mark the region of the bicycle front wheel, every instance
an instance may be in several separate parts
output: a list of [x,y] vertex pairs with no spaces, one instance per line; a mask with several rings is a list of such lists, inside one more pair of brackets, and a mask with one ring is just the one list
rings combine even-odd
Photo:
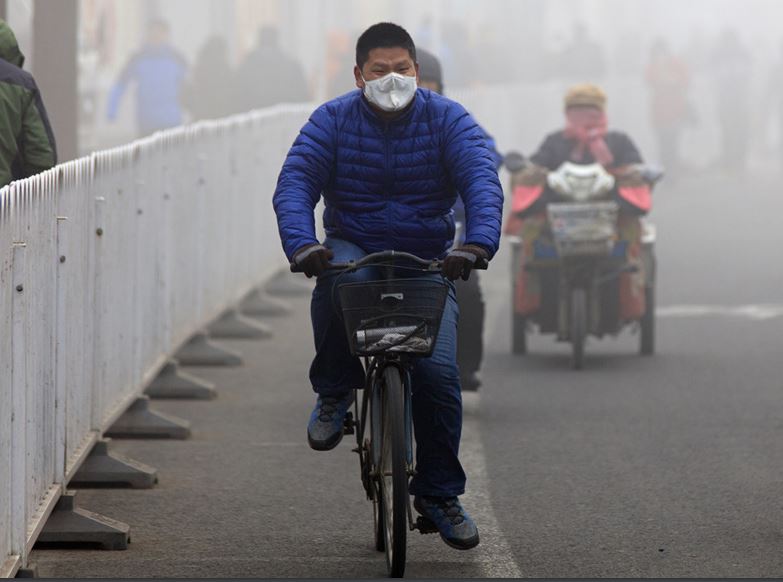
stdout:
[[391,577],[403,577],[405,568],[408,525],[407,514],[409,500],[406,446],[405,435],[404,397],[403,386],[400,370],[393,366],[388,366],[384,371],[384,381],[379,432],[381,438],[379,476],[379,488],[381,496],[380,508],[382,512],[383,529],[388,570]]

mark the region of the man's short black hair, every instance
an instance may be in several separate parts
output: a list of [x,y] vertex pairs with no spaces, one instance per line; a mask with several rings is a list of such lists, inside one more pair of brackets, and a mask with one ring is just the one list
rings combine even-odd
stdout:
[[373,25],[369,28],[359,37],[356,47],[356,64],[361,69],[368,60],[370,51],[379,48],[403,48],[408,51],[412,59],[416,62],[416,50],[415,45],[411,37],[405,29],[400,26],[393,23],[384,22]]

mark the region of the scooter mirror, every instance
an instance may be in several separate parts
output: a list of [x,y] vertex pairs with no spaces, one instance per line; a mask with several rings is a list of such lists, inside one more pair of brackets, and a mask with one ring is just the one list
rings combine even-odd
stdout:
[[524,156],[520,153],[515,151],[511,151],[505,155],[503,163],[510,173],[514,173],[518,172],[522,170],[527,166],[527,162]]

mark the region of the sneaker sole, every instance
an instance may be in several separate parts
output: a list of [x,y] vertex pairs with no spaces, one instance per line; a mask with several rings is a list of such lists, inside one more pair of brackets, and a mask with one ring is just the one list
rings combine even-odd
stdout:
[[[479,545],[480,539],[478,534],[473,538],[467,540],[460,545],[458,543],[451,541],[447,538],[438,529],[437,532],[445,544],[454,549],[462,551],[473,549]],[[425,515],[423,511],[419,508],[414,501],[414,509],[425,519],[426,519],[436,528],[435,522]],[[429,533],[428,531],[423,533]]]
[[464,551],[473,549],[479,545],[480,541],[478,535],[464,543],[464,545],[459,545],[451,541],[445,537],[441,533],[440,536],[442,540],[443,540],[445,544],[452,548],[457,550]]
[[342,440],[344,434],[342,430],[336,434],[336,440],[333,442],[329,440],[325,441],[316,441],[310,438],[309,431],[307,435],[307,440],[310,448],[316,451],[323,452],[332,450],[338,446]]

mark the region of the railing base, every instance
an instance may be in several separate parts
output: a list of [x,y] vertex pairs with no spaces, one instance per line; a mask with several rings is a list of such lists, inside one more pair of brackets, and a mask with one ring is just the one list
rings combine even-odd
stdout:
[[214,322],[208,328],[209,336],[218,339],[265,339],[269,338],[273,335],[271,329],[260,323],[243,316],[237,309],[230,309],[225,312]]
[[128,409],[111,427],[104,435],[110,438],[125,439],[173,439],[184,440],[191,436],[190,424],[185,420],[149,409],[149,397],[144,396],[138,398]]
[[304,275],[295,275],[286,270],[280,270],[270,278],[264,287],[264,291],[270,295],[275,296],[294,297],[298,296],[300,297],[307,296],[312,294],[312,286],[303,282]]
[[128,458],[109,452],[110,439],[105,439],[97,442],[90,454],[79,470],[70,481],[70,485],[78,488],[94,486],[104,487],[109,486],[123,486],[138,489],[148,489],[153,487],[158,481],[156,469]]
[[24,568],[20,568],[16,574],[14,578],[39,578],[39,576],[37,564],[28,564],[28,566]]
[[59,500],[55,509],[38,537],[37,544],[80,544],[97,545],[106,550],[126,550],[130,541],[129,525],[80,508],[75,507],[75,491],[66,491]]
[[198,333],[191,338],[177,353],[174,357],[181,366],[237,366],[242,365],[242,359],[240,355],[232,351],[214,344],[210,341],[206,334],[202,333]]
[[13,555],[5,558],[5,560],[0,562],[0,579],[5,578],[13,578],[21,567],[22,560],[20,555]]
[[145,390],[145,394],[152,399],[177,399],[208,400],[216,398],[217,393],[213,384],[180,371],[176,361],[170,361],[163,368],[155,379]]
[[257,317],[280,317],[288,315],[292,313],[291,307],[284,302],[270,296],[265,293],[260,289],[255,289],[244,298],[240,304],[240,311],[245,315]]

